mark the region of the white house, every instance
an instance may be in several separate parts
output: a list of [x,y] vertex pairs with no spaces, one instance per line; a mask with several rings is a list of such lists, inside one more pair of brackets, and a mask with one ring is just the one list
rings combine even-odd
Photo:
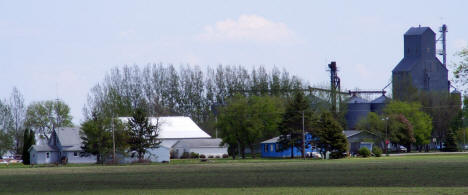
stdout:
[[96,156],[84,153],[83,149],[81,147],[82,143],[81,142],[82,140],[79,135],[80,129],[76,127],[66,127],[64,128],[59,128],[52,132],[51,136],[49,140],[46,144],[33,145],[29,150],[30,154],[30,158],[31,164],[38,164],[61,163],[65,161],[69,163],[96,163]]

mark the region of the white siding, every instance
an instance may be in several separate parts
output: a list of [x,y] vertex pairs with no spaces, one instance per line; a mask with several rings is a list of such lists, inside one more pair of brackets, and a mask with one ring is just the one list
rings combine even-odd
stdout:
[[84,156],[80,156],[80,152],[77,151],[77,156],[74,155],[75,152],[71,151],[66,151],[68,152],[63,152],[62,155],[67,157],[68,159],[68,163],[78,164],[81,163],[96,163],[97,159],[95,155]]
[[[30,154],[31,164],[50,164],[57,163],[58,161],[58,152],[38,152],[34,150],[31,150]],[[47,159],[47,153],[49,153],[49,157]]]
[[211,155],[215,157],[217,156],[222,157],[224,153],[225,154],[228,154],[227,148],[223,147],[216,147],[210,148],[212,147],[208,147],[204,148],[193,148],[189,149],[189,153],[194,152],[194,153],[203,154],[207,157]]

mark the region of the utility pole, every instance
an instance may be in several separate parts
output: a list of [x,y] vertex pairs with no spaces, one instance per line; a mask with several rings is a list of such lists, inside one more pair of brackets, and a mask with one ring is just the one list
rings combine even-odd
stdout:
[[115,154],[116,156],[115,151],[115,134],[114,121],[114,117],[112,117],[111,124],[112,122],[111,126],[112,124],[112,133],[113,149],[113,164],[115,164]]
[[385,150],[386,156],[389,156],[388,151],[388,142],[389,144],[388,135],[388,119],[390,118],[386,117],[385,116],[386,124],[386,129],[385,144]]
[[463,151],[465,151],[466,141],[466,129],[463,128],[464,124],[464,116],[462,116],[462,120],[461,127],[463,131],[464,135],[463,133],[464,136],[462,137],[464,138]]
[[302,111],[302,156],[305,161],[305,126],[304,122],[305,124],[304,119],[304,111]]

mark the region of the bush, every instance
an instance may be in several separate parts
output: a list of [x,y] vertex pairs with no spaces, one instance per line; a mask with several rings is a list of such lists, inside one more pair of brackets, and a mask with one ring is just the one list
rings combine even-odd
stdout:
[[222,158],[228,158],[229,157],[228,154],[224,154],[223,153]]
[[376,146],[375,145],[372,149],[372,153],[377,157],[381,157],[382,153],[382,149],[380,147]]
[[203,154],[199,155],[200,158],[205,159],[207,157]]
[[197,153],[191,152],[190,157],[193,158],[199,158],[199,154]]
[[181,159],[184,159],[189,158],[189,153],[188,152],[184,152],[181,157]]
[[208,158],[214,158],[214,156],[212,155],[208,155]]
[[360,156],[365,157],[369,157],[371,153],[368,148],[364,147],[363,147],[359,149],[358,152]]

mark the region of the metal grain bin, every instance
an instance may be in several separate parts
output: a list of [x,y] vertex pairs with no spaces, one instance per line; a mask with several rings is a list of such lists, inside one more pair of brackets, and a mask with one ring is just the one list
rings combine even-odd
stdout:
[[355,127],[359,121],[367,116],[367,115],[371,110],[371,104],[366,100],[361,98],[354,95],[347,102],[348,111],[347,112],[345,116],[348,128],[349,129],[355,129]]
[[381,96],[372,101],[371,102],[371,111],[377,113],[377,114],[381,114],[382,113],[384,108],[386,105],[386,104],[390,102],[390,98],[389,98],[384,95]]

